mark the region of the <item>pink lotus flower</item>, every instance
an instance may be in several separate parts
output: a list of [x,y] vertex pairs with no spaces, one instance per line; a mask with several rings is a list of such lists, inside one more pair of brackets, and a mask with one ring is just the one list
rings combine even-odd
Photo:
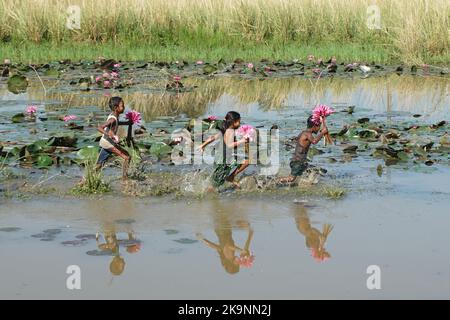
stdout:
[[104,89],[105,88],[109,88],[111,86],[111,82],[107,80],[103,82]]
[[253,69],[254,65],[252,63],[248,63],[247,66],[247,68],[252,69]]
[[312,120],[316,125],[320,125],[321,121],[322,118],[330,115],[335,112],[333,109],[325,105],[321,104],[315,107],[312,112]]
[[134,124],[138,124],[138,126],[141,122],[142,118],[140,113],[136,111],[132,110],[133,111],[130,111],[125,114],[125,118],[129,120]]
[[110,78],[110,74],[106,72],[104,73],[103,73],[102,77],[103,75],[103,78],[109,79]]
[[256,138],[256,130],[253,126],[249,125],[241,125],[237,130],[237,135],[245,139],[249,139],[250,141],[254,141]]
[[113,65],[115,69],[116,68],[120,68],[121,66],[121,64],[119,63],[117,63]]
[[181,76],[177,75],[173,77],[173,80],[177,82],[181,81]]
[[200,60],[195,63],[198,65],[202,65],[204,62]]
[[37,107],[33,105],[31,105],[26,108],[26,113],[31,114],[35,114],[37,111]]
[[97,76],[95,79],[96,82],[100,82],[102,79],[102,77],[101,76]]
[[77,118],[77,116],[73,115],[68,115],[66,116],[62,119],[66,122],[73,121],[71,120],[76,120]]
[[214,121],[218,120],[218,117],[214,116],[209,116],[206,118],[210,121]]
[[236,258],[236,262],[239,266],[247,268],[251,268],[253,265],[254,259],[255,259],[254,255],[244,255]]
[[112,78],[119,78],[119,73],[117,72],[113,72],[115,71],[111,72],[111,74],[110,74]]

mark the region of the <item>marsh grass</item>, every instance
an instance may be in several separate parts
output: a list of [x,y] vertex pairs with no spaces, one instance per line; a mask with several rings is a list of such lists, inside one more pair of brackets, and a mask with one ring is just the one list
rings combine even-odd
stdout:
[[[124,60],[133,56],[141,58],[209,58],[204,55],[219,57],[251,57],[287,57],[301,52],[301,48],[309,46],[319,48],[326,44],[334,44],[337,48],[333,55],[356,55],[349,50],[352,46],[364,53],[360,58],[397,59],[406,63],[419,63],[448,56],[449,44],[449,17],[450,3],[446,0],[376,0],[302,0],[154,0],[150,1],[140,0],[0,0],[0,41],[7,43],[6,53],[20,59],[67,55],[63,58],[74,57],[73,49],[84,43],[85,57],[95,55],[107,48],[104,55],[116,57],[115,52]],[[81,9],[81,30],[69,30],[66,26],[68,5],[79,5]],[[379,5],[381,16],[381,29],[371,29],[367,27],[367,7],[374,4]],[[48,49],[43,51],[37,45],[48,44]],[[310,52],[320,56],[326,52]],[[345,52],[340,52],[339,47],[346,48]],[[93,44],[100,46],[98,51]],[[370,58],[372,52],[377,55]]]
[[84,161],[85,173],[82,181],[70,190],[73,195],[90,194],[96,194],[105,193],[111,191],[110,184],[103,180],[103,174],[102,170],[96,170],[96,165],[95,161],[89,160]]

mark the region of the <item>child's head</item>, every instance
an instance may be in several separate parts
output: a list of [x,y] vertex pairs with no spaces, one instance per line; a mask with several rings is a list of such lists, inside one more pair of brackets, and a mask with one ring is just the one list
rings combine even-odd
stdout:
[[320,129],[320,125],[318,125],[314,122],[312,118],[314,117],[310,116],[307,120],[307,127],[309,130],[310,128],[312,132],[317,133]]
[[240,120],[241,118],[239,113],[234,111],[231,111],[227,113],[225,117],[224,127],[225,129],[232,128],[230,129],[235,129],[239,128],[240,124]]
[[123,113],[125,108],[123,100],[121,97],[115,96],[116,97],[111,97],[109,101],[109,105],[110,109],[114,112],[116,111],[119,114]]

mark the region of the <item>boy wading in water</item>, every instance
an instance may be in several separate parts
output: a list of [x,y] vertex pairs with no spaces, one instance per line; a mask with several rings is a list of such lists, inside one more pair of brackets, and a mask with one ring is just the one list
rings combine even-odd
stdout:
[[226,114],[223,126],[219,128],[220,133],[217,134],[208,138],[199,148],[203,152],[207,145],[223,136],[223,157],[219,163],[215,163],[212,177],[213,187],[219,187],[226,181],[232,183],[235,187],[239,188],[239,184],[235,181],[235,177],[249,166],[249,159],[246,157],[243,163],[237,163],[234,152],[234,149],[240,145],[249,143],[249,139],[243,138],[237,141],[235,139],[234,131],[240,127],[240,121],[241,119],[240,114],[234,111],[231,111]]
[[[307,129],[301,132],[297,139],[295,150],[290,162],[291,174],[290,176],[281,178],[279,180],[280,183],[290,183],[294,181],[296,177],[301,176],[308,166],[307,159],[307,154],[309,150],[311,144],[317,144],[328,131],[324,119],[322,121],[323,128],[320,131],[320,123],[318,126],[312,119],[311,115],[307,120]],[[312,135],[318,133],[315,137]]]
[[128,152],[119,145],[119,138],[117,135],[119,125],[132,125],[131,121],[118,121],[119,117],[125,110],[123,99],[119,97],[112,97],[109,102],[109,106],[112,112],[108,117],[106,121],[98,126],[98,131],[103,134],[99,143],[101,150],[97,162],[96,169],[100,170],[111,155],[114,154],[124,159],[123,168],[123,180],[127,180],[127,173],[130,160],[130,156]]

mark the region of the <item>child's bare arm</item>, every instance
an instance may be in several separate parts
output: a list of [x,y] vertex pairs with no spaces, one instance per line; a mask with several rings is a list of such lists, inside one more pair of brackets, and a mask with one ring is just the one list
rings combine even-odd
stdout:
[[234,142],[234,137],[233,130],[230,129],[225,132],[225,134],[224,138],[226,146],[231,149],[232,148],[234,148],[244,143],[248,142],[248,139],[243,138],[238,141]]
[[308,134],[307,136],[307,140],[311,143],[315,145],[316,144],[319,142],[327,131],[321,130],[314,138],[312,134]]
[[100,133],[105,134],[112,138],[114,135],[112,131],[110,131],[106,132],[104,128],[107,127],[109,127],[115,120],[112,118],[101,124],[99,124],[98,128],[97,128]]
[[214,135],[207,138],[198,148],[199,149],[203,151],[206,146],[214,141],[219,138],[220,134],[221,133],[218,133]]

